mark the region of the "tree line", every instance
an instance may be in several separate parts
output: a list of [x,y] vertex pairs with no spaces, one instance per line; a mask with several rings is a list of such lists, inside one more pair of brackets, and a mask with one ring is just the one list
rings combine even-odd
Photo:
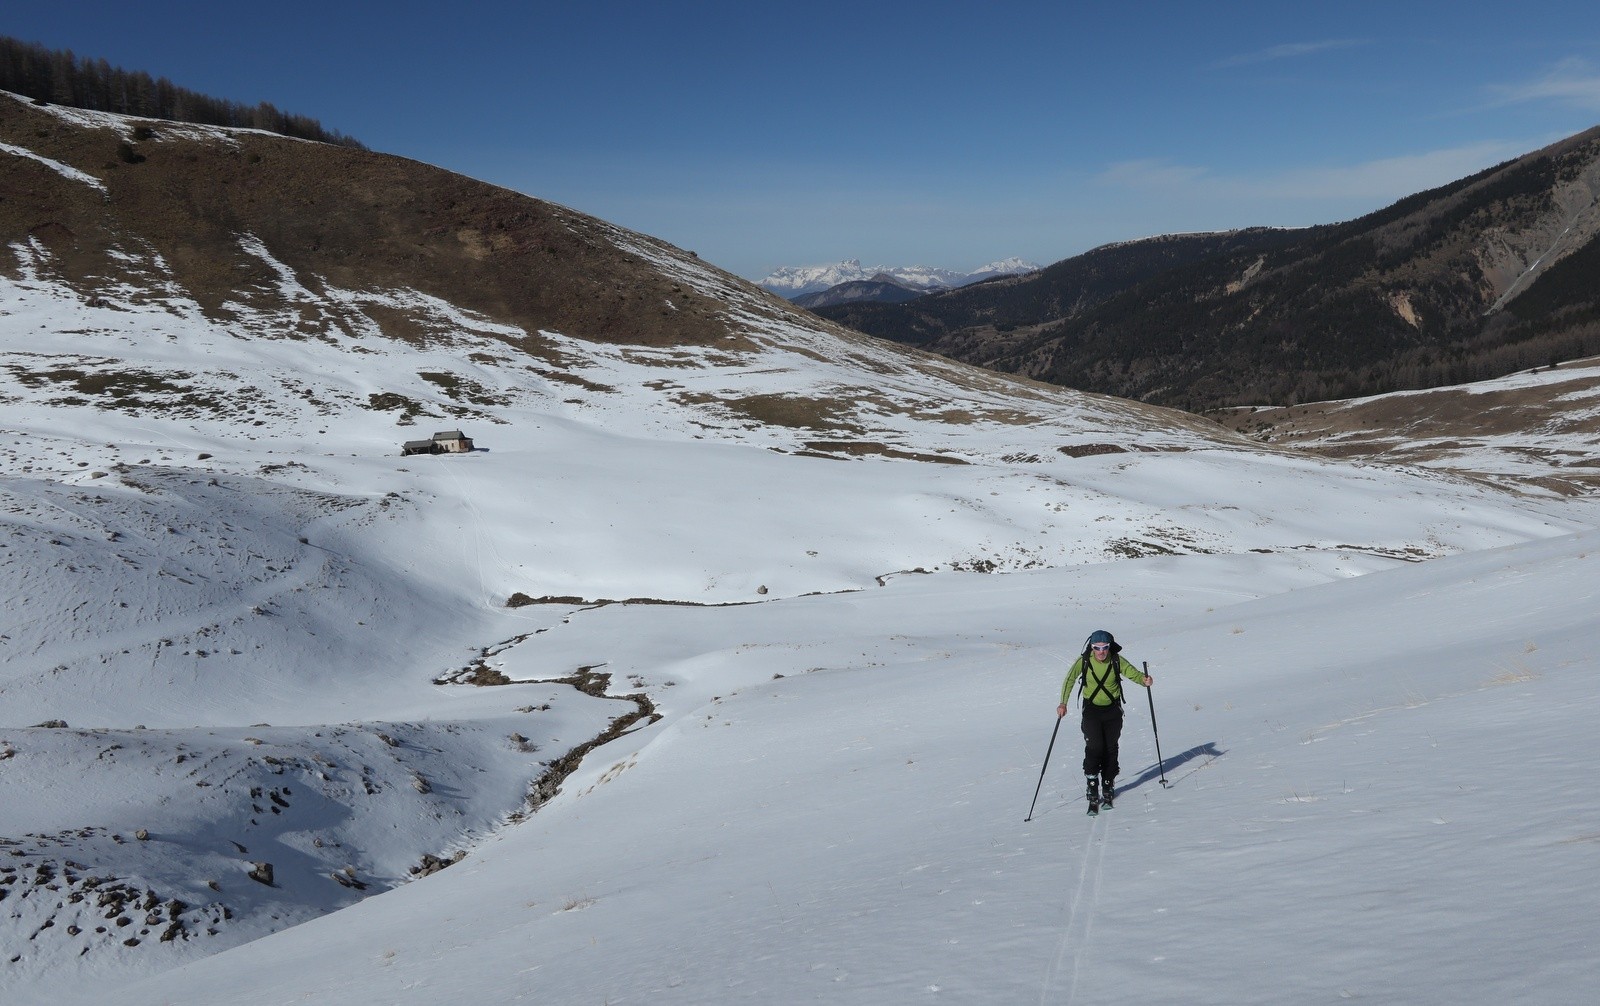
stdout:
[[258,129],[296,138],[366,149],[359,141],[336,131],[327,130],[315,119],[283,112],[267,102],[251,105],[214,98],[175,85],[165,77],[155,78],[143,71],[130,71],[111,66],[106,60],[78,57],[70,50],[51,50],[39,45],[0,35],[0,88],[38,101],[89,110],[215,126]]

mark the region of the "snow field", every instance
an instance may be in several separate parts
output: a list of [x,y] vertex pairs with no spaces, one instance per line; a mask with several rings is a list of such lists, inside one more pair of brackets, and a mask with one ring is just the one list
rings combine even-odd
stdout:
[[[897,580],[881,591],[720,609],[604,608],[576,618],[547,640],[566,650],[610,648],[614,667],[661,661],[669,719],[596,752],[555,801],[442,875],[157,979],[125,997],[130,1003],[425,1002],[457,997],[487,1001],[751,1001],[912,1002],[934,995],[965,1002],[1149,1000],[1222,1003],[1357,998],[1397,1001],[1574,1001],[1588,988],[1589,911],[1583,885],[1600,814],[1581,798],[1588,726],[1597,710],[1592,625],[1571,618],[1600,581],[1596,537],[1579,535],[1390,571],[1212,608],[1219,591],[1269,585],[1281,556],[1250,561],[1158,560],[1170,592],[1138,596],[1141,561],[1094,570]],[[1169,789],[1161,789],[1142,690],[1130,695],[1118,808],[1084,818],[1074,718],[1062,727],[1033,822],[1023,822],[1048,739],[1062,669],[1040,639],[1069,651],[1097,624],[1109,624],[1152,669]],[[1317,641],[1362,639],[1365,660],[1330,660]],[[1452,619],[1491,603],[1522,631]]]

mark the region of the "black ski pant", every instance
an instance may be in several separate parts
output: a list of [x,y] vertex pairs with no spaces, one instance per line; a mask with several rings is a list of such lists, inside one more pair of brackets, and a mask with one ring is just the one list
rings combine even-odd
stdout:
[[1123,712],[1120,704],[1101,706],[1085,701],[1082,710],[1081,728],[1085,739],[1084,774],[1088,776],[1114,780],[1119,773],[1118,748],[1123,722]]

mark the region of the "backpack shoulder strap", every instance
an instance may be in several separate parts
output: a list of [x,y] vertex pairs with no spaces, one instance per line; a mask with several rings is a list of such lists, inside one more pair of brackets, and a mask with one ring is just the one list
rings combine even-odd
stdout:
[[1108,674],[1103,678],[1096,678],[1093,691],[1088,693],[1085,699],[1084,694],[1088,687],[1088,680],[1093,665],[1092,660],[1086,657],[1083,666],[1083,686],[1080,690],[1080,697],[1083,702],[1093,702],[1097,695],[1104,695],[1111,700],[1108,704],[1115,704],[1120,702],[1120,695],[1114,695],[1107,686],[1107,681],[1115,678],[1120,672],[1120,656],[1113,652],[1108,667]]

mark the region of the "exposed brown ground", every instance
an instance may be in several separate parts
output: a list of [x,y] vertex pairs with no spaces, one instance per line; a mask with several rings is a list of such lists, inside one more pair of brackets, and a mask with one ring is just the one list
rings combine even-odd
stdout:
[[[154,120],[136,125],[131,141],[116,129],[84,127],[9,96],[0,96],[0,139],[91,175],[107,187],[103,193],[27,156],[0,156],[0,245],[33,239],[44,243],[67,278],[84,291],[125,278],[110,250],[157,251],[172,270],[172,278],[215,317],[226,318],[225,304],[245,288],[271,288],[278,279],[259,258],[242,253],[237,235],[252,234],[303,283],[362,289],[411,288],[535,333],[542,329],[593,340],[700,345],[729,334],[716,304],[615,246],[601,222],[559,206],[400,157],[243,131],[228,142],[181,125]],[[391,336],[415,337],[397,318]]]
[[1222,424],[1264,443],[1307,449],[1338,457],[1424,465],[1483,477],[1500,484],[1540,487],[1567,495],[1600,492],[1600,358],[1566,363],[1545,374],[1546,382],[1489,381],[1485,390],[1450,388],[1391,395],[1362,400],[1315,403],[1290,407],[1222,410],[1211,415]]

